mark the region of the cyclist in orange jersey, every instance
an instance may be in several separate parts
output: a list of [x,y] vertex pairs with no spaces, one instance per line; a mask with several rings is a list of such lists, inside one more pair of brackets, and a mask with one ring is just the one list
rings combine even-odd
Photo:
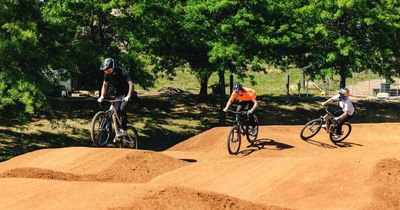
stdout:
[[235,100],[238,100],[239,102],[238,106],[236,111],[247,111],[248,116],[249,114],[250,125],[255,126],[254,116],[253,113],[258,106],[258,103],[256,99],[256,91],[250,88],[244,87],[239,83],[236,83],[233,87],[233,91],[227,103],[225,108],[222,110],[226,113],[228,109]]

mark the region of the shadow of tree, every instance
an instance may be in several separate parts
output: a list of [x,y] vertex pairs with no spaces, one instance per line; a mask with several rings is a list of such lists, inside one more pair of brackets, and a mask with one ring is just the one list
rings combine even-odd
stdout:
[[39,133],[29,134],[11,131],[11,130],[0,129],[0,161],[3,161],[15,156],[26,153],[32,151],[44,148],[54,148],[74,146],[90,146],[91,142],[87,141],[83,141],[79,138],[74,138],[65,134],[57,134],[41,131]]
[[[323,97],[316,97],[300,98],[293,96],[285,97],[287,96],[272,96],[264,95],[258,97],[261,106],[257,110],[257,116],[259,116],[260,124],[265,125],[303,125],[312,119],[318,118],[320,116],[325,113],[320,103],[327,99]],[[400,103],[391,101],[376,101],[361,100],[353,102],[355,109],[355,115],[350,121],[354,123],[377,123],[400,122]],[[332,104],[329,109],[335,110],[339,108],[339,106]]]
[[[219,125],[220,110],[218,96],[210,96],[208,100],[202,100],[196,95],[186,93],[178,94],[140,97],[128,105],[128,113],[130,124],[136,127],[139,133],[139,148],[159,151],[165,150],[199,133]],[[256,112],[262,125],[303,125],[310,120],[317,118],[324,112],[319,103],[327,99],[322,97],[299,98],[294,96],[277,96],[263,95],[258,97],[260,105]],[[37,134],[26,134],[14,132],[7,130],[0,130],[0,136],[4,140],[0,140],[0,160],[4,160],[19,154],[41,148],[73,146],[90,146],[91,144],[87,130],[76,129],[71,135],[63,133],[59,134],[41,132]],[[400,122],[400,103],[396,102],[374,101],[358,101],[354,103],[356,108],[356,114],[350,122],[359,123]],[[90,121],[96,112],[100,110],[95,98],[72,98],[68,99],[54,99],[51,104],[56,112],[56,120],[61,121],[66,119]],[[0,124],[7,127],[16,127],[17,121],[2,114]],[[266,141],[259,144],[260,148],[256,147],[248,150],[252,152],[275,145],[273,141]],[[309,140],[308,143],[327,148],[336,147],[314,140]],[[37,121],[44,117],[38,116],[31,120]],[[339,146],[358,146],[355,144],[345,144]]]

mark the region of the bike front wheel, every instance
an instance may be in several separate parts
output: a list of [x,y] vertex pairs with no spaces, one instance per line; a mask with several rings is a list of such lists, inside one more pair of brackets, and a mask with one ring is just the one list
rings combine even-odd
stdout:
[[103,146],[107,145],[107,144],[111,138],[112,134],[112,127],[111,120],[106,114],[104,111],[98,111],[100,112],[96,113],[92,120],[91,125],[91,131],[90,129],[91,138],[92,142],[97,146]]
[[307,140],[311,138],[317,134],[320,130],[322,126],[323,122],[323,120],[321,119],[314,119],[307,123],[301,131],[300,136],[303,140]]
[[330,139],[333,144],[338,143],[344,140],[345,139],[350,135],[352,128],[351,124],[347,122],[345,122],[342,126],[342,134],[340,135],[336,135],[337,127],[331,132],[330,133]]
[[247,139],[250,144],[254,144],[257,139],[259,131],[259,123],[258,118],[255,114],[254,116],[255,126],[247,125],[246,128],[246,137]]
[[132,126],[128,126],[126,131],[127,133],[118,143],[120,148],[124,148],[137,149],[138,147],[138,134],[137,130],[133,127]]
[[227,146],[229,154],[234,155],[238,154],[238,153],[240,149],[241,141],[241,137],[240,128],[236,125],[231,128],[231,129],[227,139]]

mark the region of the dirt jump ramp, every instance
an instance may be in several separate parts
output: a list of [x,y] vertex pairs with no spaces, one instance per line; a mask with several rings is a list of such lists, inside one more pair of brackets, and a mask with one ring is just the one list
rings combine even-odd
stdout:
[[243,142],[240,154],[233,156],[228,154],[226,146],[226,138],[229,128],[225,127],[214,128],[191,138],[163,152],[135,151],[126,149],[96,148],[86,148],[82,147],[40,150],[13,158],[0,164],[0,209],[60,209],[64,208],[77,209],[215,209],[400,209],[400,124],[353,124],[353,132],[344,143],[335,145],[330,142],[327,134],[322,132],[308,141],[300,140],[299,133],[303,126],[260,126],[259,141],[254,145]]

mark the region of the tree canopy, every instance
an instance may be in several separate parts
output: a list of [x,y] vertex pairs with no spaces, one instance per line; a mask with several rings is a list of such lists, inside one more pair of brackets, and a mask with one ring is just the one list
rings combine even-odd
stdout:
[[400,74],[399,47],[400,9],[399,0],[320,0],[316,1],[292,0],[275,1],[271,0],[138,0],[94,0],[90,1],[74,0],[57,1],[53,0],[0,0],[0,110],[12,109],[16,113],[29,114],[48,109],[48,100],[51,96],[50,87],[55,84],[48,75],[55,69],[65,69],[67,77],[74,76],[81,82],[83,88],[94,90],[99,88],[102,73],[97,70],[103,57],[112,57],[118,60],[124,68],[132,74],[135,83],[145,88],[151,87],[159,75],[173,77],[178,67],[188,67],[198,77],[200,84],[200,95],[207,96],[208,79],[212,73],[218,72],[223,85],[225,71],[242,76],[251,71],[259,71],[264,64],[275,65],[284,70],[289,66],[302,67],[309,76],[331,77],[338,74],[341,78],[341,86],[346,86],[346,78],[357,72],[370,70],[388,79]]

